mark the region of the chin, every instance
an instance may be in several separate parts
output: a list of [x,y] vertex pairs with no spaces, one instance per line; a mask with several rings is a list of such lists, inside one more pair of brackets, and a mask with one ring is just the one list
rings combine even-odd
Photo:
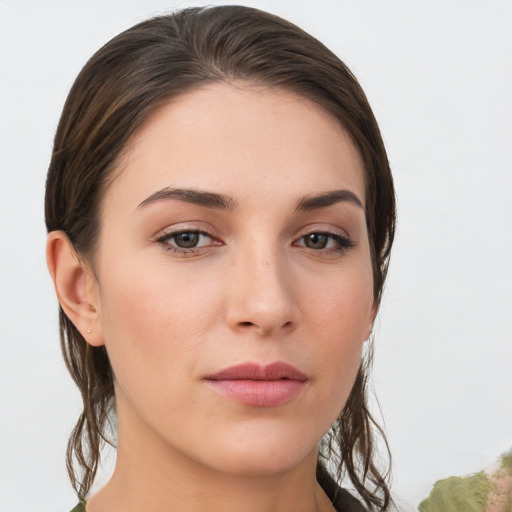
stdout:
[[208,459],[215,462],[211,465],[223,472],[242,476],[255,477],[270,476],[286,472],[291,470],[307,457],[311,456],[316,461],[318,449],[318,443],[303,439],[295,439],[288,433],[288,435],[278,436],[265,436],[261,434],[256,438],[241,440],[232,440],[228,443],[216,443],[215,450],[208,453]]

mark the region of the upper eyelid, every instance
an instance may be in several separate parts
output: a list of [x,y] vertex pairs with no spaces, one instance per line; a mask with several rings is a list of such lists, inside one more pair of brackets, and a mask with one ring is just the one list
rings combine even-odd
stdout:
[[186,232],[196,232],[216,239],[221,239],[224,235],[217,229],[215,229],[210,225],[201,221],[192,221],[193,226],[189,225],[192,222],[187,222],[179,223],[160,229],[152,236],[152,240],[158,240],[165,237],[177,235]]
[[[165,237],[178,235],[182,233],[192,232],[215,238],[220,236],[215,234],[210,231],[203,229],[194,227],[190,228],[184,227],[182,228],[176,228],[160,230],[158,234],[157,232],[156,238],[161,238]],[[348,233],[344,230],[338,229],[311,229],[305,230],[299,235],[295,237],[298,239],[308,235],[309,234],[318,233],[333,236],[344,236],[349,237]]]
[[166,231],[165,231],[157,238],[176,236],[185,233],[197,233],[205,236],[214,237],[214,235],[213,235],[207,231],[200,229],[188,229],[184,228],[182,229],[178,229]]
[[305,236],[312,233],[320,233],[333,236],[340,236],[344,237],[351,238],[347,230],[342,228],[338,226],[330,225],[317,225],[313,224],[308,226],[303,227],[299,232],[303,233],[297,238]]

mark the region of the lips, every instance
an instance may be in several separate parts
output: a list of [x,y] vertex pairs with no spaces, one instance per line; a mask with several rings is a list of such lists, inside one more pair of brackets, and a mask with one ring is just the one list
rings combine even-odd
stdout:
[[209,375],[203,380],[212,389],[227,398],[245,405],[260,407],[274,407],[290,401],[300,394],[304,388],[308,379],[306,375],[291,365],[281,362],[278,362],[263,366],[255,363],[247,363],[227,368],[215,374]]

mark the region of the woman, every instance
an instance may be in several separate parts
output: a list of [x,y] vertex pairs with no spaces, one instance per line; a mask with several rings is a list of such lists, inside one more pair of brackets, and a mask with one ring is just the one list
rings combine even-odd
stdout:
[[373,429],[379,430],[367,409],[365,393],[368,362],[360,357],[378,310],[394,233],[395,210],[392,178],[378,127],[362,90],[348,69],[318,41],[283,19],[249,8],[234,6],[187,10],[141,23],[110,41],[88,61],[70,92],[57,131],[46,191],[47,259],[60,304],[61,338],[67,365],[82,394],[84,407],[68,446],[68,468],[83,511],[110,418],[117,418],[117,463],[109,484],[87,500],[87,512],[151,510],[203,510],[300,511],[363,510],[362,506],[329,475],[326,463],[333,462],[336,480],[346,476],[369,509],[386,510],[391,501],[385,473],[374,464]]

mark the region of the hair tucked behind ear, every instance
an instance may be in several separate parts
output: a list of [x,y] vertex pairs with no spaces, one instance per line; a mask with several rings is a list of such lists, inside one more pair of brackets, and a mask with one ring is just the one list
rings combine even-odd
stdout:
[[[365,166],[366,214],[373,268],[375,304],[378,308],[385,279],[395,226],[395,204],[393,184],[386,154],[378,126],[363,91],[347,67],[321,43],[294,25],[273,15],[247,7],[226,6],[222,7],[187,9],[140,23],[111,40],[92,57],[79,74],[68,96],[59,123],[48,173],[45,203],[47,231],[64,230],[77,253],[94,269],[94,260],[100,225],[100,208],[102,197],[111,180],[118,160],[129,139],[158,108],[179,95],[205,84],[217,81],[240,82],[287,89],[315,102],[346,128],[359,150]],[[82,395],[83,410],[68,444],[68,468],[72,482],[80,497],[84,498],[89,490],[97,470],[101,444],[105,442],[108,419],[114,405],[113,375],[105,348],[90,347],[61,309],[60,326],[62,347],[68,368]],[[338,477],[345,473],[370,509],[385,510],[391,498],[383,475],[374,464],[373,430],[380,431],[370,415],[366,402],[367,363],[361,366],[348,401],[331,433],[328,456],[338,457]],[[320,461],[319,480],[327,487],[328,474]]]

